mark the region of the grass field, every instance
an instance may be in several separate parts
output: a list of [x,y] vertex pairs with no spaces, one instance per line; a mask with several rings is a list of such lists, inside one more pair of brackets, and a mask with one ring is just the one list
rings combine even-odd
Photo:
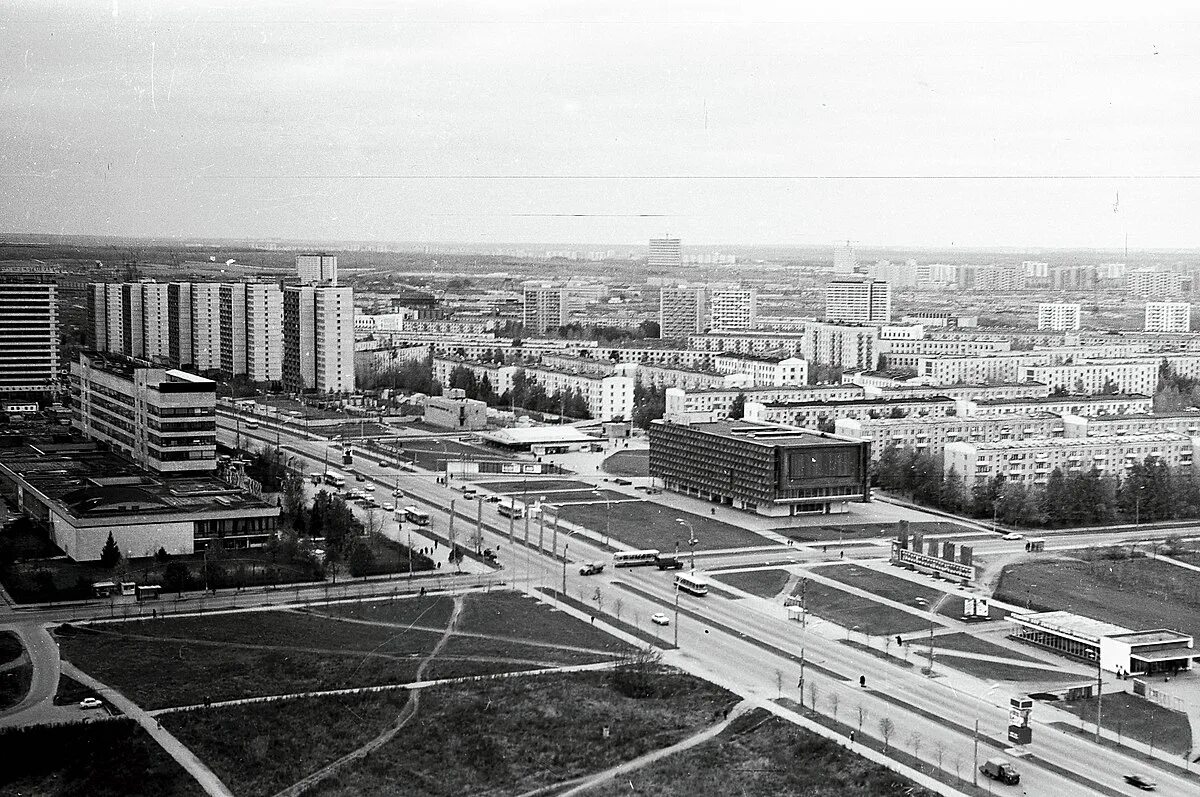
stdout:
[[100,697],[95,691],[65,674],[60,674],[56,693],[53,698],[53,705],[74,705],[86,698],[95,697]]
[[519,496],[527,492],[531,499],[547,492],[557,491],[578,490],[584,491],[592,489],[592,485],[579,481],[560,479],[536,479],[532,478],[525,480],[489,481],[477,482],[478,486],[499,494],[513,494]]
[[995,593],[997,599],[1037,609],[1069,611],[1136,630],[1164,627],[1200,638],[1200,572],[1148,558],[1137,559],[1084,561],[1077,559],[1025,562],[1005,567]]
[[640,500],[635,497],[615,491],[606,489],[600,489],[595,491],[540,491],[535,494],[530,494],[535,498],[542,499],[551,504],[558,506],[577,503],[598,503],[603,509],[606,499],[612,502],[615,510],[615,502],[622,501],[626,502]]
[[0,631],[0,665],[7,663],[16,659],[21,655],[24,649],[19,637],[13,632],[9,631]]
[[[842,540],[891,537],[897,533],[897,526],[893,523],[850,523],[840,524],[828,522],[818,526],[804,527],[789,527],[774,529],[777,533],[802,542],[827,542],[834,544]],[[910,531],[925,533],[952,533],[970,530],[953,522],[919,522],[910,522]]]
[[786,586],[791,576],[787,570],[773,568],[768,569],[730,573],[720,573],[712,575],[713,579],[745,592],[764,598],[772,598],[778,595]]
[[[1187,714],[1165,708],[1151,701],[1126,693],[1104,694],[1102,704],[1102,723],[1106,729],[1115,731],[1119,728],[1122,736],[1153,745],[1157,749],[1167,750],[1180,756],[1191,749],[1192,732]],[[1055,702],[1054,706],[1094,724],[1096,717],[1096,699]]]
[[[675,520],[681,518],[691,523],[698,541],[695,550],[704,550],[769,545],[772,541],[747,530],[700,515],[693,514],[648,502],[611,504],[611,536],[636,549],[657,549],[663,551],[674,551],[677,543],[681,552],[688,552],[688,529]],[[561,507],[560,514],[563,519],[602,533],[606,526],[606,504],[600,503]]]
[[625,645],[606,633],[554,609],[546,604],[515,592],[498,592],[494,593],[468,595],[456,629],[465,632],[486,633],[550,643],[609,650],[615,653],[626,649]]
[[[880,765],[869,762],[837,743],[776,718],[762,709],[755,709],[737,720],[716,739],[664,759],[587,792],[598,797],[622,797],[631,793],[630,782],[638,794],[652,794],[661,797],[692,797],[696,795],[736,794],[740,797],[788,797],[801,795],[853,797],[932,797],[932,793]],[[731,773],[736,773],[736,789],[731,788]]]
[[[957,618],[962,616],[964,611],[964,596],[925,585],[897,575],[848,563],[839,563],[820,567],[815,571],[821,575],[872,593],[886,599],[912,606],[917,609],[928,610],[946,595],[950,595],[938,608],[938,615]],[[993,619],[1000,619],[1008,614],[997,607],[990,607],[990,613]]]
[[[857,628],[858,632],[871,635],[908,633],[919,630],[928,630],[930,623],[928,617],[908,613],[809,579],[805,588],[805,601],[809,612],[850,629]],[[793,595],[799,595],[799,584],[793,591]],[[938,629],[942,625],[935,623],[934,627]]]
[[16,705],[21,702],[29,691],[32,679],[32,664],[25,662],[10,667],[0,673],[0,709],[5,709]]
[[606,458],[602,465],[602,470],[612,475],[630,477],[649,477],[649,450],[638,450],[636,451],[623,451],[615,453]]
[[391,600],[348,602],[319,606],[313,610],[324,615],[332,615],[354,619],[402,625],[415,625],[435,627],[444,627],[449,620],[453,609],[453,599],[443,596],[416,597]]
[[[970,652],[1005,657],[1038,665],[1046,666],[1044,662],[1008,647],[993,643],[966,633],[955,633],[935,636],[934,641],[935,650],[947,649],[955,651]],[[919,636],[912,639],[910,644],[923,649],[928,647],[928,638]]]
[[142,730],[129,720],[115,720],[99,723],[40,726],[0,733],[0,747],[4,752],[4,766],[0,768],[0,793],[7,795],[38,795],[42,797],[73,797],[78,794],[93,797],[123,797],[127,795],[153,795],[157,797],[199,797],[205,794],[198,784]]
[[[1068,683],[1087,680],[1087,676],[1079,676],[1044,666],[1039,668],[1018,666],[1010,664],[970,658],[965,656],[943,655],[935,650],[935,670],[949,668],[961,671],[987,681],[1062,683]],[[914,651],[909,658],[923,666],[927,663],[920,654],[926,650]]]

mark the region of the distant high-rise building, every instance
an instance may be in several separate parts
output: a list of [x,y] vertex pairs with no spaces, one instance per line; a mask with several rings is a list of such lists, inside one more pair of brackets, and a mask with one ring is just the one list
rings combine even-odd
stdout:
[[332,285],[337,285],[337,257],[321,253],[319,254],[301,254],[296,256],[296,263],[298,276],[301,284],[322,283],[327,282]]
[[1184,333],[1190,331],[1192,307],[1190,303],[1182,302],[1147,302],[1145,310],[1145,320],[1144,331],[1151,332]]
[[693,286],[663,286],[660,296],[660,337],[666,339],[685,339],[690,335],[703,332],[705,309],[705,289],[703,285]]
[[523,284],[523,297],[524,301],[523,322],[527,333],[543,334],[549,329],[565,325],[567,318],[567,287],[559,283],[547,282],[528,282]]
[[1159,300],[1177,297],[1181,291],[1181,275],[1174,272],[1166,272],[1158,271],[1152,268],[1144,268],[1126,272],[1126,276],[1128,289],[1131,295]]
[[911,288],[916,287],[918,278],[918,267],[916,261],[909,260],[899,264],[884,260],[867,267],[863,272],[873,280],[884,281],[896,288]]
[[746,329],[754,328],[756,321],[756,290],[752,288],[709,286],[710,328],[715,331]]
[[283,348],[282,379],[285,390],[292,392],[351,393],[355,387],[354,346],[354,309],[352,289],[348,286],[320,285],[285,286],[283,293]]
[[1076,331],[1080,329],[1081,323],[1081,305],[1076,303],[1053,302],[1055,303],[1040,303],[1038,307],[1038,330],[1066,331]]
[[677,268],[682,266],[681,239],[665,237],[666,238],[653,238],[649,240],[649,250],[648,267],[653,268]]
[[35,393],[49,390],[57,381],[59,374],[59,330],[57,288],[52,276],[35,273],[24,274],[7,271],[0,275],[0,392],[21,393]]
[[826,289],[826,307],[825,320],[829,322],[866,324],[871,323],[889,323],[891,319],[891,286],[886,282],[863,278],[861,279],[835,279],[829,282]]
[[847,274],[855,272],[857,267],[857,260],[849,241],[842,244],[835,245],[833,252],[833,269],[834,273],[843,274]]

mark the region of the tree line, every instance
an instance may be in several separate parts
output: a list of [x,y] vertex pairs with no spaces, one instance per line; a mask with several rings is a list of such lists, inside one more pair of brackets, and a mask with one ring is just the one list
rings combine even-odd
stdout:
[[979,519],[992,519],[1004,525],[1022,527],[1069,527],[1150,522],[1200,517],[1200,487],[1189,474],[1170,469],[1161,459],[1150,457],[1131,466],[1122,479],[1094,468],[1065,473],[1057,467],[1048,474],[1046,484],[1034,484],[996,476],[967,487],[963,478],[954,468],[944,471],[938,459],[929,454],[887,446],[874,468],[874,483],[886,491],[909,496],[916,503]]

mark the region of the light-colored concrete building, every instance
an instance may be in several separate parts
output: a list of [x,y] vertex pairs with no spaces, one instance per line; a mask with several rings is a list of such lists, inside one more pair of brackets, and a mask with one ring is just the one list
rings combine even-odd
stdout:
[[1047,329],[1057,331],[1074,331],[1080,329],[1082,307],[1077,303],[1055,302],[1051,303],[1039,303],[1038,308],[1038,315],[1037,326],[1039,330]]
[[649,243],[649,252],[647,264],[650,268],[678,268],[682,266],[681,239],[668,237],[661,238],[650,238]]
[[460,389],[445,389],[443,395],[429,397],[425,403],[424,421],[438,427],[459,431],[468,430],[473,431],[487,428],[487,406],[485,402],[466,398],[464,391]]
[[550,329],[563,326],[567,320],[567,288],[560,283],[546,282],[526,282],[523,286],[523,321],[526,332],[530,334],[544,334]]
[[717,331],[726,330],[745,330],[754,328],[757,314],[757,289],[738,286],[709,286],[710,314],[710,328]]
[[547,394],[564,393],[568,390],[574,391],[582,396],[593,419],[609,420],[619,417],[629,421],[634,408],[633,397],[635,379],[631,376],[613,374],[606,375],[574,371],[564,371],[538,366],[526,366],[524,370],[527,377],[536,380],[545,390]]
[[1190,333],[1192,305],[1187,302],[1153,302],[1146,303],[1144,321],[1144,330],[1148,332],[1169,333]]
[[695,286],[681,285],[679,286],[665,286],[661,289],[659,315],[660,337],[664,339],[684,340],[689,336],[704,332],[705,308],[705,285]]
[[892,307],[891,286],[886,282],[866,278],[858,279],[834,279],[826,285],[825,320],[833,323],[866,324],[874,323],[885,324],[891,322]]
[[337,257],[321,253],[307,253],[296,255],[296,262],[297,274],[301,284],[311,284],[326,283],[336,286],[338,282],[338,270]]
[[747,403],[776,404],[803,402],[825,402],[848,401],[865,398],[865,390],[859,385],[816,385],[818,386],[732,388],[690,391],[677,388],[667,388],[665,395],[665,419],[674,423],[705,423],[726,418],[733,403],[741,395]]
[[292,392],[345,393],[353,392],[355,385],[354,311],[353,292],[349,286],[317,285],[286,286],[283,292],[283,356],[282,379],[285,389]]
[[0,392],[19,393],[39,393],[47,390],[59,377],[59,329],[57,284],[51,279],[33,275],[27,277],[6,273],[0,277]]
[[1159,365],[1155,360],[1092,360],[1081,363],[1024,367],[1021,372],[1024,378],[1049,385],[1052,390],[1061,389],[1076,393],[1096,393],[1109,392],[1152,395],[1157,390]]
[[803,386],[808,384],[808,363],[799,357],[754,357],[732,354],[721,354],[713,357],[713,370],[721,374],[744,374],[749,376],[751,384],[758,386]]

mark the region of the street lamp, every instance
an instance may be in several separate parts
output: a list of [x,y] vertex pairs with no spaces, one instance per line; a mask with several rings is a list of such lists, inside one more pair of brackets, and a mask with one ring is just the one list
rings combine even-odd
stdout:
[[689,538],[688,542],[691,549],[691,568],[694,573],[696,567],[695,562],[695,545],[699,543],[695,535],[693,526],[690,522],[682,518],[675,518],[676,522],[686,527],[689,532]]
[[591,494],[604,500],[606,507],[606,516],[604,543],[607,545],[609,542],[611,523],[611,499],[606,495],[597,490],[593,490]]

